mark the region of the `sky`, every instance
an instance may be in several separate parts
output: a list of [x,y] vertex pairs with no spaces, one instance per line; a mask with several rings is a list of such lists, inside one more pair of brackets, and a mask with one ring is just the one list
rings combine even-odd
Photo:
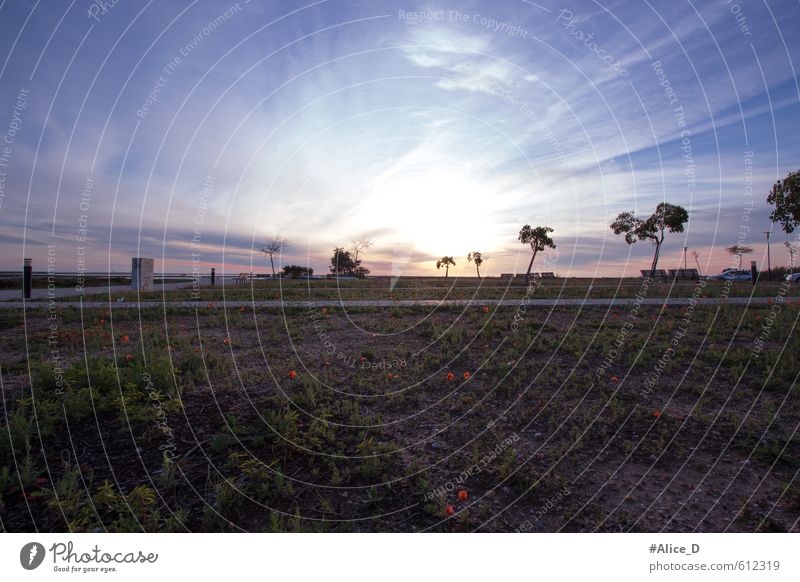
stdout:
[[17,270],[25,257],[33,258],[35,270],[128,271],[133,256],[155,257],[157,271],[269,272],[269,261],[260,251],[266,236],[279,235],[289,241],[277,265],[302,264],[326,273],[333,248],[362,236],[375,242],[362,259],[374,274],[437,275],[436,259],[447,254],[457,261],[450,275],[473,275],[467,253],[482,251],[484,275],[526,271],[531,250],[516,240],[522,224],[552,226],[557,250],[541,254],[533,268],[566,276],[636,275],[650,264],[653,247],[644,241],[629,246],[608,227],[618,213],[629,210],[645,217],[663,200],[686,207],[691,217],[683,233],[668,234],[659,266],[678,268],[688,247],[688,266],[716,272],[732,263],[724,249],[739,242],[755,249],[745,260],[765,261],[765,231],[772,229],[772,265],[788,264],[787,235],[770,223],[766,197],[774,181],[800,168],[800,3],[796,0],[655,2],[515,0],[425,2],[387,1],[73,1],[0,0],[0,270]]

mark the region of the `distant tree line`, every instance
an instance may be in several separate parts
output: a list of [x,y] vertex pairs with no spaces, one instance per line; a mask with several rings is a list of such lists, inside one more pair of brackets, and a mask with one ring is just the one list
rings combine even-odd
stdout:
[[[663,202],[657,205],[655,211],[648,216],[640,217],[631,211],[621,212],[609,226],[616,235],[624,235],[625,242],[630,245],[640,241],[648,241],[654,246],[654,253],[650,269],[650,277],[654,276],[667,232],[682,233],[689,219],[689,212],[679,205]],[[800,170],[790,173],[783,179],[776,182],[767,197],[767,203],[774,207],[770,215],[772,222],[777,222],[787,234],[791,234],[800,224]],[[360,254],[374,243],[364,236],[351,240],[351,248],[335,247],[330,262],[330,272],[338,276],[365,277],[371,272],[362,265]],[[530,247],[532,254],[525,276],[526,284],[530,281],[531,272],[538,253],[548,248],[555,249],[556,245],[550,235],[555,230],[548,226],[532,226],[525,224],[518,233],[518,241]],[[274,277],[274,256],[280,254],[287,246],[286,240],[278,236],[269,236],[261,251],[269,257]],[[313,268],[290,265],[283,268],[284,276],[297,277],[313,274]],[[738,257],[740,269],[743,255],[753,252],[753,248],[740,243],[725,249],[730,255]],[[487,258],[481,251],[472,251],[467,256],[467,261],[475,264],[477,276],[481,278],[480,268]],[[457,265],[453,257],[445,255],[435,261],[437,270],[444,269],[445,279],[449,274],[449,267]],[[796,241],[792,242],[786,241],[786,246],[793,270],[795,257],[800,251],[800,244]],[[699,272],[700,268],[697,250],[692,254]]]

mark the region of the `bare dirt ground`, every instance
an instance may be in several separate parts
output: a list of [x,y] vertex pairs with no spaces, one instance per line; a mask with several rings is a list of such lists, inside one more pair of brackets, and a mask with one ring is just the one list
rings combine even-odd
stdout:
[[0,514],[4,530],[219,531],[799,531],[800,499],[797,380],[797,303],[777,299],[757,305],[554,307],[496,306],[438,307],[254,309],[211,302],[189,308],[126,310],[2,310],[0,341],[4,408],[0,439]]

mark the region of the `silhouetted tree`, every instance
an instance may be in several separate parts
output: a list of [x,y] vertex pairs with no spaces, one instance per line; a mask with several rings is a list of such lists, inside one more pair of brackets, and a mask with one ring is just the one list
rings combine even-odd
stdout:
[[555,250],[556,246],[549,234],[553,232],[553,228],[544,226],[532,227],[526,224],[522,228],[519,233],[518,239],[521,243],[529,245],[532,251],[532,257],[527,268],[525,280],[527,286],[530,281],[530,274],[536,257],[539,251],[543,251],[546,248],[551,248]]
[[474,252],[469,253],[467,258],[468,262],[474,262],[476,266],[477,275],[481,280],[480,268],[484,260],[481,252],[477,251],[472,251]]
[[437,260],[436,266],[437,270],[443,267],[445,268],[445,278],[449,277],[448,276],[450,266],[455,266],[456,264],[453,258],[454,257],[444,256],[441,259]]
[[341,247],[336,247],[331,258],[331,263],[330,272],[339,276],[353,276],[359,278],[364,278],[370,273],[369,269],[362,267],[360,260],[355,260],[350,252]]
[[304,276],[309,276],[313,275],[314,270],[310,267],[306,267],[297,265],[287,265],[283,267],[283,271],[284,277],[294,278],[298,278]]
[[373,245],[373,241],[363,236],[360,237],[356,238],[351,241],[351,248],[350,252],[354,260],[359,261],[359,254],[363,251],[369,248]]
[[615,234],[625,233],[625,240],[629,245],[641,240],[649,240],[656,247],[649,276],[654,276],[658,261],[661,248],[666,232],[683,232],[685,224],[688,220],[688,212],[680,206],[664,202],[657,205],[656,210],[652,215],[645,219],[637,218],[632,212],[624,212],[618,215],[616,219],[610,226]]

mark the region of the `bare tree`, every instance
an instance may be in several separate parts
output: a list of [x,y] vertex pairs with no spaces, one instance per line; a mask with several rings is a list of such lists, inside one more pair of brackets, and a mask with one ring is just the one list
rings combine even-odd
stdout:
[[273,279],[275,276],[274,255],[279,254],[288,246],[288,241],[279,235],[267,235],[265,245],[260,249],[264,254],[269,256],[271,265]]
[[785,241],[784,244],[790,257],[790,272],[794,273],[794,260],[796,256],[800,253],[800,242],[796,241]]
[[699,262],[699,254],[697,250],[692,250],[691,253],[695,261],[697,268],[699,274],[703,274],[702,273]]
[[738,244],[725,249],[731,256],[737,256],[739,261],[739,268],[741,271],[742,265],[743,254],[748,254],[753,252],[753,248],[745,245]]
[[359,254],[363,251],[373,246],[373,241],[369,239],[364,236],[361,236],[356,238],[351,241],[351,250],[350,252],[354,261],[359,261]]

